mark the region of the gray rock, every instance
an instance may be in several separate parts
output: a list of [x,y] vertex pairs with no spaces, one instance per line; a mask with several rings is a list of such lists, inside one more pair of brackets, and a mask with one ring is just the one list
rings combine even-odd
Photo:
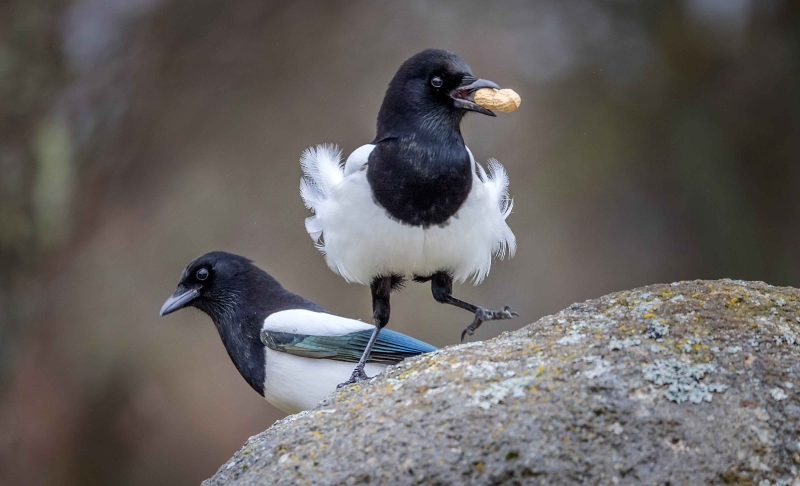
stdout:
[[[800,344],[800,291],[753,282],[723,280],[657,285],[614,294],[579,304],[520,329],[488,341],[451,347],[398,364],[368,383],[348,387],[325,400],[316,409],[284,419],[250,440],[203,485],[308,484],[754,484],[799,484],[800,456]],[[734,348],[739,352],[718,352]]]

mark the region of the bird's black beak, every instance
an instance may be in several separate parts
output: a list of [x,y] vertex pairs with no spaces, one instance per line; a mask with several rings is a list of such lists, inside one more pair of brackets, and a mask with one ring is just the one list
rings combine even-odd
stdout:
[[167,315],[184,307],[192,301],[196,299],[200,294],[198,288],[190,289],[186,289],[183,285],[179,285],[174,294],[167,299],[160,311],[160,316]]
[[482,88],[487,88],[500,89],[500,86],[490,80],[478,79],[471,76],[465,76],[460,86],[450,92],[449,95],[454,101],[454,106],[466,110],[473,111],[494,117],[496,116],[493,112],[475,103],[471,98],[474,92]]

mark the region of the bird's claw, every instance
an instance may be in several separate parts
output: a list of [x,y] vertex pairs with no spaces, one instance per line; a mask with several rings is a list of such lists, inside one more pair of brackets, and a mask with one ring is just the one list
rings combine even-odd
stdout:
[[462,344],[466,335],[473,335],[475,331],[479,328],[484,321],[493,320],[511,319],[512,318],[520,315],[509,306],[504,306],[501,311],[493,311],[480,307],[476,310],[473,322],[462,331],[461,337]]
[[509,306],[504,306],[502,311],[500,313],[504,316],[500,318],[505,319],[510,319],[515,316],[519,316],[518,312],[513,311],[511,307]]
[[362,365],[357,365],[350,378],[346,382],[338,384],[336,389],[340,389],[346,386],[357,383],[362,381],[366,381],[371,378],[366,374]]

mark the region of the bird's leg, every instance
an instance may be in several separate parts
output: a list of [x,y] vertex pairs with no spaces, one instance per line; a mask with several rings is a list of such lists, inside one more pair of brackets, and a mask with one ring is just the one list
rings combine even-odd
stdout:
[[430,277],[431,283],[431,288],[434,299],[439,302],[452,305],[468,311],[474,314],[474,318],[471,324],[462,331],[461,340],[463,342],[465,335],[473,335],[476,329],[485,321],[491,320],[508,319],[519,315],[508,306],[503,307],[501,311],[493,311],[480,306],[475,305],[452,296],[452,287],[453,279],[451,275],[445,272],[437,272]]
[[393,284],[393,277],[377,277],[372,282],[371,287],[373,306],[373,316],[375,323],[375,328],[356,367],[348,381],[338,385],[337,389],[347,385],[370,379],[364,369],[372,349],[379,335],[381,329],[388,324],[390,313],[390,295]]
[[378,336],[381,329],[380,327],[376,326],[357,365],[348,381],[337,385],[337,389],[347,385],[370,379],[366,374],[364,368],[370,352]]

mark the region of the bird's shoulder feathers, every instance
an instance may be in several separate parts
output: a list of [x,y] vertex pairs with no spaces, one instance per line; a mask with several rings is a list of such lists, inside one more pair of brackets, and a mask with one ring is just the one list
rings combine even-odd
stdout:
[[375,147],[375,144],[366,144],[353,151],[347,159],[344,166],[344,175],[345,177],[362,169],[368,162],[369,157]]
[[296,334],[323,336],[340,336],[354,332],[374,329],[372,325],[360,321],[322,312],[305,309],[289,309],[270,314],[264,321],[262,331],[280,332]]

